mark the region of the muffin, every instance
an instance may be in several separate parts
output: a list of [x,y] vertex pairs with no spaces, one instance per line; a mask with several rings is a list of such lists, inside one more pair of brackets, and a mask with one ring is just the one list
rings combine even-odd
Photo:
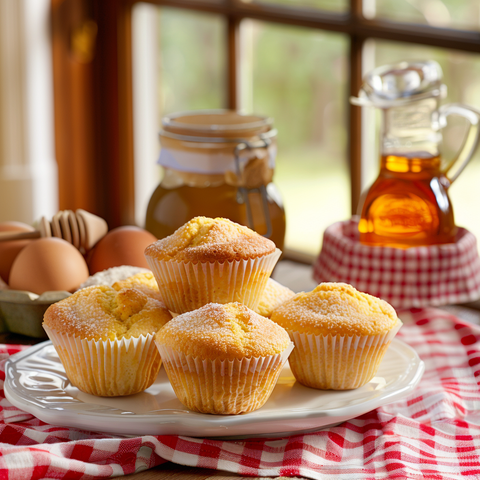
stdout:
[[295,295],[293,291],[277,282],[271,278],[269,278],[259,303],[255,310],[257,313],[265,317],[270,318],[274,309]]
[[159,295],[158,286],[154,277],[150,270],[138,267],[123,265],[119,267],[114,267],[98,272],[87,279],[80,287],[80,289],[85,288],[89,286],[104,285],[110,286],[118,291],[124,288],[131,287],[138,289],[146,294],[154,297],[161,301],[161,297]]
[[161,360],[154,342],[154,334],[172,318],[165,306],[158,300],[135,288],[124,288],[118,291],[108,286],[92,286],[78,291],[69,297],[50,306],[45,313],[43,325],[59,356],[70,382],[79,389],[87,393],[100,396],[121,396],[137,393],[149,387],[154,381],[160,368]]
[[240,303],[218,304],[211,303],[197,310],[180,315],[172,320],[156,334],[155,340],[174,391],[181,402],[190,409],[201,413],[222,414],[237,414],[249,412],[259,408],[266,402],[272,392],[282,368],[293,346],[286,331],[272,321],[257,314]]
[[222,218],[213,219],[204,217],[195,217],[171,235],[152,244],[144,251],[147,261],[155,276],[161,296],[166,306],[173,312],[182,313],[194,310],[212,302],[219,303],[240,302],[250,308],[255,309],[265,288],[268,279],[281,253],[272,241],[265,238],[248,228]]
[[159,294],[158,286],[156,281],[152,272],[142,272],[116,282],[112,286],[113,289],[119,291],[125,288],[135,288],[141,291],[147,295],[152,296],[160,301],[161,301],[161,297]]
[[295,377],[302,384],[312,388],[341,390],[357,388],[369,382],[375,375],[388,346],[402,324],[393,308],[385,301],[358,291],[350,285],[339,283],[322,283],[311,292],[298,294],[285,302],[273,311],[271,319],[287,330],[295,345],[295,349],[289,359],[290,366]]
[[80,285],[80,289],[96,285],[104,285],[111,286],[117,282],[122,281],[139,273],[147,273],[151,270],[144,268],[126,265],[120,265],[122,266],[112,267],[96,273],[92,275],[84,282]]

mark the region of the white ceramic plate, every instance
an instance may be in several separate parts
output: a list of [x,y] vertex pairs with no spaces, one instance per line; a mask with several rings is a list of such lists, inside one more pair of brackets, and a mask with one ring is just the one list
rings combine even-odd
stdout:
[[163,368],[154,384],[144,392],[132,396],[111,398],[97,397],[82,392],[70,384],[57,354],[51,342],[45,342],[13,356],[6,363],[6,377],[4,388],[7,399],[15,406],[34,415],[43,421],[52,424],[125,435],[181,435],[202,437],[277,436],[312,431],[339,423],[365,413],[382,405],[395,401],[411,392],[419,382],[424,370],[424,364],[413,349],[395,338],[386,353],[376,377],[366,385],[356,390],[342,391],[322,391],[305,387],[295,381],[288,366],[283,369],[277,385],[267,403],[259,410],[246,414],[229,416],[201,414],[187,410],[176,398]]

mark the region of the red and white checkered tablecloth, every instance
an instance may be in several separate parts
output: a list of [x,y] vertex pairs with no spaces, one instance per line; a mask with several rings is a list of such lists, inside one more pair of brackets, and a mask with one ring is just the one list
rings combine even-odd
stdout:
[[474,301],[480,299],[480,261],[475,235],[463,228],[459,228],[455,243],[450,244],[415,247],[404,249],[363,245],[359,242],[358,219],[353,218],[347,221],[334,223],[326,229],[324,233],[322,249],[314,265],[314,279],[318,282],[342,282],[350,284],[359,290],[383,299],[398,309],[438,306]]
[[[138,472],[169,461],[184,465],[218,469],[253,476],[299,476],[324,480],[414,479],[457,480],[480,479],[480,327],[465,323],[449,313],[434,309],[422,309],[406,312],[401,316],[405,324],[397,335],[414,348],[426,364],[425,374],[415,392],[404,400],[384,406],[340,425],[314,433],[296,435],[284,438],[226,441],[175,436],[148,436],[128,438],[48,425],[12,407],[0,392],[0,479],[97,479]],[[7,356],[25,347],[0,346],[0,355]],[[3,360],[0,366],[0,378],[4,379]]]

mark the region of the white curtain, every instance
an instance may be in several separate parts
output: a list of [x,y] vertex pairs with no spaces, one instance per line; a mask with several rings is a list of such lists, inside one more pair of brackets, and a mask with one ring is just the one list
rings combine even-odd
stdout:
[[54,215],[58,208],[57,168],[54,155],[53,118],[53,94],[51,48],[49,25],[50,0],[0,0],[0,221],[15,220],[31,224],[43,215],[50,217]]

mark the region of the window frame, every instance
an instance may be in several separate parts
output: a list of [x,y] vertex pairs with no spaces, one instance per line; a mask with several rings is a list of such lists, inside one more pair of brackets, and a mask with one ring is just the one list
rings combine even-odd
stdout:
[[[52,22],[55,101],[55,121],[57,156],[59,168],[59,202],[62,209],[86,208],[106,218],[111,228],[123,224],[134,223],[134,181],[132,70],[132,7],[140,1],[161,7],[165,6],[221,15],[227,25],[225,42],[227,95],[225,108],[236,109],[239,105],[240,22],[246,18],[275,23],[343,33],[349,38],[349,95],[357,95],[362,82],[362,53],[366,39],[390,40],[451,49],[467,52],[480,52],[480,32],[364,18],[362,11],[362,0],[350,0],[348,13],[337,14],[315,9],[268,4],[243,3],[238,0],[120,0],[52,0]],[[361,109],[349,104],[348,134],[349,142],[348,150],[351,186],[351,211],[356,212],[361,192],[361,150],[362,122]],[[92,18],[98,26],[94,57],[89,65],[73,65],[69,53],[72,29],[80,23]],[[68,145],[84,143],[89,147],[82,153],[73,152],[73,165]],[[79,165],[89,174],[76,179],[72,178],[72,171],[78,171]],[[94,107],[87,107],[90,101]]]

